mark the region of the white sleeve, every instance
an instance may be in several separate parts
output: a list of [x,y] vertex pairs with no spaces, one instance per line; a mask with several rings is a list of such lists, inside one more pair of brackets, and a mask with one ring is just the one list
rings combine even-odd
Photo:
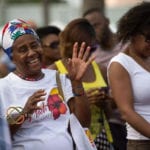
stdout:
[[62,88],[65,100],[67,103],[70,99],[70,98],[74,97],[73,90],[72,92],[72,87],[70,79],[67,78],[65,74],[60,74],[60,78],[62,86]]

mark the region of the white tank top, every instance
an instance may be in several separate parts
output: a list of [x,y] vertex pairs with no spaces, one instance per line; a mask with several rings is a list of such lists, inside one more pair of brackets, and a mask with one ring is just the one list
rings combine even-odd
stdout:
[[[150,122],[150,73],[141,66],[131,57],[123,53],[119,53],[119,54],[112,58],[108,66],[109,67],[112,62],[117,62],[121,64],[126,70],[129,74],[131,80],[133,92],[134,100],[134,107],[135,111],[139,114],[149,122]],[[134,129],[127,123],[127,139],[148,139],[148,138],[142,135]]]

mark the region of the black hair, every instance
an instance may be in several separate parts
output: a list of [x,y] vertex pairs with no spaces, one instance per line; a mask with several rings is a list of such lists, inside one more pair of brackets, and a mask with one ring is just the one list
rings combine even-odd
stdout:
[[61,31],[58,27],[54,26],[50,25],[52,26],[47,26],[38,28],[36,29],[36,33],[37,33],[40,39],[41,39],[50,34],[54,34],[59,35],[59,34]]
[[124,14],[118,22],[117,30],[117,34],[119,41],[122,41],[122,43],[125,43],[129,41],[131,37],[133,37],[135,35],[148,29],[150,29],[150,2],[142,2],[129,10],[128,12]]

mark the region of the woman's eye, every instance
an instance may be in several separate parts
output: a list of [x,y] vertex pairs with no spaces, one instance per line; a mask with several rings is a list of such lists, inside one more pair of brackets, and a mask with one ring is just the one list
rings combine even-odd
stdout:
[[19,50],[19,52],[26,52],[28,49],[25,47],[21,47]]
[[39,44],[37,43],[35,43],[30,46],[32,47],[30,48],[35,49],[39,47]]

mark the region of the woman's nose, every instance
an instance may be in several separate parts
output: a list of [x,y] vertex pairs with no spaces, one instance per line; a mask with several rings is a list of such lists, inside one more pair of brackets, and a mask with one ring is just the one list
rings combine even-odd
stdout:
[[36,54],[36,51],[33,49],[29,47],[28,50],[28,55],[32,55]]

